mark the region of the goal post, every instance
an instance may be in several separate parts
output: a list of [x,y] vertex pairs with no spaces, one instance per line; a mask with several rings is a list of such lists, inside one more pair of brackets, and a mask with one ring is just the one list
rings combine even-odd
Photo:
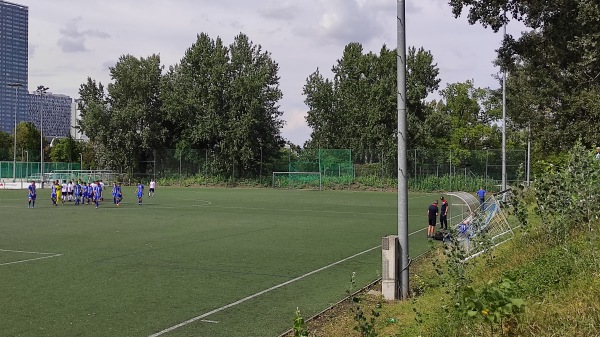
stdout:
[[321,172],[272,172],[272,188],[297,188],[304,189],[317,188],[322,191],[322,176]]

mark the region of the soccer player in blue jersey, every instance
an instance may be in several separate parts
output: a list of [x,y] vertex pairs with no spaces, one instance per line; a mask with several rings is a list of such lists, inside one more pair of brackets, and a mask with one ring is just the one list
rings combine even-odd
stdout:
[[81,194],[82,186],[81,186],[79,181],[75,181],[77,182],[73,185],[73,194],[75,202],[75,205],[79,205],[80,203]]
[[35,181],[32,181],[28,188],[28,208],[34,208],[35,206],[36,194],[36,190]]
[[92,188],[91,183],[87,183],[86,186],[87,193],[86,194],[85,198],[87,202],[88,206],[89,205],[92,197]]
[[93,197],[92,198],[95,203],[96,208],[98,208],[100,199],[101,197],[102,189],[101,187],[97,182],[93,188],[93,192],[92,193]]
[[53,203],[54,206],[57,206],[57,182],[55,181],[54,180],[51,186],[51,199]]
[[118,195],[118,186],[116,182],[113,182],[112,197],[113,195],[113,202],[115,206],[119,206],[119,202],[117,197]]
[[[86,204],[86,200],[88,200],[88,188],[87,183],[83,182],[81,189],[82,193],[82,201],[81,199],[82,204]],[[88,202],[89,204],[89,201]]]
[[137,189],[138,205],[140,205],[142,204],[142,200],[144,191],[144,185],[143,185],[140,180],[138,183]]
[[122,188],[121,183],[118,183],[117,188],[117,196],[116,194],[117,202],[117,206],[119,206],[121,201],[122,201]]

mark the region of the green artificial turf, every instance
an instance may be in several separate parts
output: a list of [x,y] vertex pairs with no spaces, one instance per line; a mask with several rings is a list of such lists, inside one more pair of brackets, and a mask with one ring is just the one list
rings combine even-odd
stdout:
[[[27,191],[0,190],[0,295],[0,330],[4,336],[149,336],[196,317],[202,317],[160,336],[277,336],[291,327],[296,306],[306,317],[316,313],[345,297],[353,271],[359,288],[380,276],[381,264],[380,242],[383,236],[397,233],[397,194],[386,192],[315,191],[257,189],[158,188],[154,198],[144,197],[143,205],[138,207],[133,188],[126,187],[121,207],[115,207],[108,197],[97,210],[91,205],[76,206],[71,202],[52,207],[48,190],[39,190],[35,209],[27,209]],[[409,234],[410,256],[416,256],[428,249],[425,229],[427,207],[435,195],[409,194]]]

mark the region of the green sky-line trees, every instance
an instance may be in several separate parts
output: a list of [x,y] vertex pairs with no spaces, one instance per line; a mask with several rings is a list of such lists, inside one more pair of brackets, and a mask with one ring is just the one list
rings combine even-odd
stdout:
[[158,54],[142,59],[125,54],[110,70],[112,82],[105,93],[103,85],[90,78],[80,88],[81,130],[89,137],[97,152],[96,159],[99,165],[124,171],[147,170],[142,163],[149,162],[154,149],[177,148],[177,156],[190,156],[191,150],[210,150],[215,154],[211,163],[212,171],[235,175],[254,174],[260,170],[262,163],[274,160],[283,144],[280,133],[283,123],[278,103],[282,96],[279,86],[278,66],[260,45],[255,45],[245,34],[238,34],[230,46],[225,46],[220,38],[213,40],[206,34],[199,34],[196,41],[187,51],[179,63],[168,68],[164,73]]
[[579,138],[586,147],[600,146],[600,136],[597,131],[600,122],[600,58],[598,54],[600,43],[600,5],[597,1],[583,0],[564,1],[514,0],[489,1],[475,0],[450,0],[453,14],[458,17],[464,12],[468,13],[468,21],[472,24],[478,23],[497,31],[507,22],[517,19],[530,29],[517,39],[508,34],[498,52],[498,64],[509,72],[507,101],[509,117],[514,126],[523,129],[530,127],[534,156],[541,159],[568,151]]

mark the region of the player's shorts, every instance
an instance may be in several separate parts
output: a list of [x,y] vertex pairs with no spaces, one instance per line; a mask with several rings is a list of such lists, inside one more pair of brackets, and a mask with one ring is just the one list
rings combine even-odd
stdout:
[[436,224],[436,218],[428,218],[428,222],[430,226],[435,226]]
[[36,199],[36,195],[34,194],[35,195],[29,194],[28,197],[29,199],[34,200]]
[[149,191],[149,192],[153,192],[156,190],[154,188],[150,188]]
[[137,198],[142,198],[143,197],[143,193],[137,193]]

